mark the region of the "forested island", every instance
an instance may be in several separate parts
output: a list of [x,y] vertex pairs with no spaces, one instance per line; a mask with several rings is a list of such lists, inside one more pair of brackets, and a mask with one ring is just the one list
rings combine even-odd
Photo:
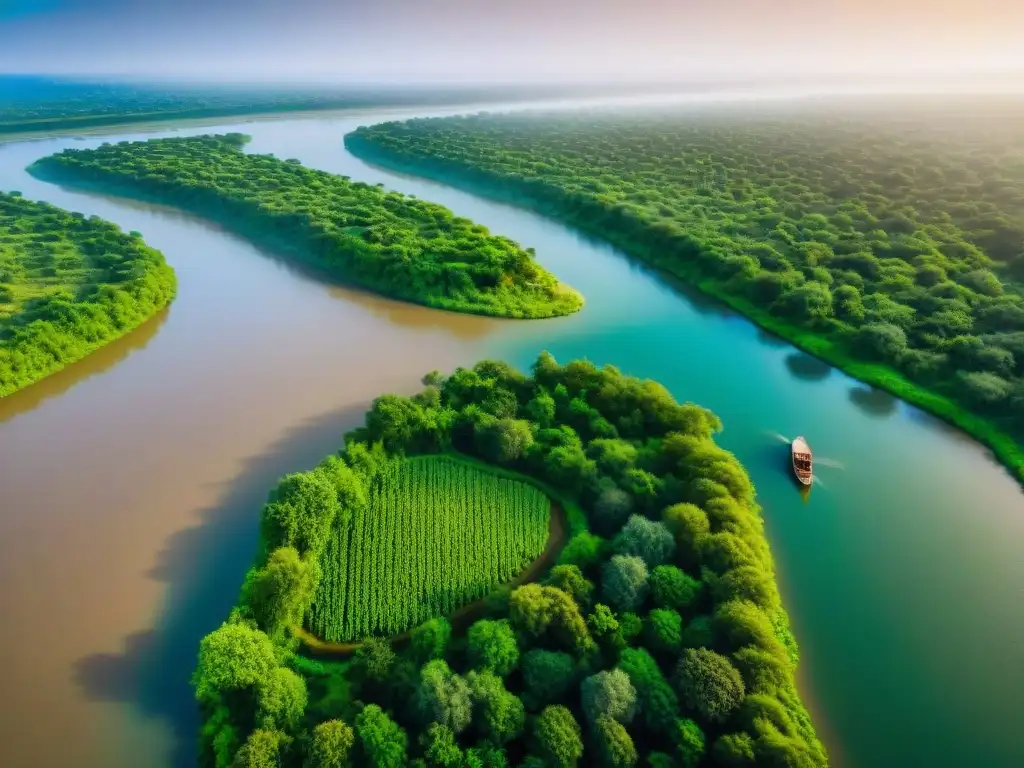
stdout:
[[1018,440],[1024,428],[1024,157],[1016,131],[1022,115],[1020,103],[992,97],[938,104],[927,100],[836,105],[729,107],[668,111],[491,114],[394,122],[361,128],[346,137],[346,146],[358,156],[390,168],[429,176],[538,211],[618,245],[627,252],[718,297],[763,326],[864,381],[879,386],[954,423],[989,445],[1021,478],[1024,459]]
[[[308,766],[634,766],[827,766],[827,757],[793,683],[799,654],[774,580],[774,569],[752,483],[738,461],[712,441],[721,424],[714,414],[693,404],[678,404],[662,386],[580,360],[561,365],[544,352],[527,375],[493,360],[424,378],[424,390],[412,397],[386,395],[374,401],[363,426],[346,435],[344,448],[312,470],[284,477],[262,510],[259,552],[228,621],[202,639],[193,681],[201,713],[200,764],[219,767]],[[555,508],[568,518],[568,541],[537,581],[513,586],[502,583],[539,553]],[[363,639],[350,657],[316,656],[310,634]],[[457,612],[473,600],[483,611],[468,618]]]
[[435,204],[336,175],[304,167],[296,161],[242,152],[248,137],[239,133],[106,144],[91,150],[68,149],[35,162],[29,171],[43,178],[171,205],[214,221],[260,244],[324,271],[338,279],[399,299],[441,309],[513,318],[545,318],[579,311],[583,298],[537,264],[533,252]]
[[176,291],[176,277],[160,252],[146,245],[138,233],[124,233],[113,223],[28,200],[15,193],[0,193],[0,397],[4,397],[57,371],[139,326],[170,302]]

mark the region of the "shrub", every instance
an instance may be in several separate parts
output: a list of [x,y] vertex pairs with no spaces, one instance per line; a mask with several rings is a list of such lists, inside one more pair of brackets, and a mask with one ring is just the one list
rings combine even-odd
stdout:
[[650,730],[667,735],[671,733],[679,716],[678,700],[655,661],[646,650],[627,648],[621,653],[618,667],[627,673],[637,692],[640,712],[644,723]]
[[354,732],[347,724],[340,720],[329,720],[316,725],[313,730],[308,759],[308,768],[335,768],[348,765],[350,756],[355,739]]
[[699,598],[702,585],[700,581],[690,576],[677,567],[666,565],[660,565],[653,569],[650,578],[650,583],[652,598],[655,604],[660,608],[668,608],[683,613],[695,605]]
[[413,653],[417,660],[423,663],[430,660],[443,658],[450,640],[452,629],[450,622],[441,616],[428,621],[416,628],[411,633],[410,640]]
[[681,657],[676,672],[677,689],[683,702],[692,710],[697,712],[705,719],[713,723],[722,723],[741,705],[745,694],[744,684],[740,674],[727,658],[707,649],[685,649]]
[[627,674],[620,669],[602,671],[585,679],[581,687],[581,702],[584,713],[592,724],[597,723],[599,717],[608,716],[622,723],[629,723],[635,714],[637,697],[636,691]]
[[711,532],[707,514],[694,504],[682,503],[667,507],[662,514],[662,520],[673,536],[681,564],[688,568],[694,567],[699,561],[699,549],[702,538]]
[[637,556],[616,555],[605,564],[602,573],[602,594],[605,601],[615,609],[621,611],[632,611],[640,607],[646,598],[648,590],[648,570],[643,560]]
[[641,557],[649,569],[664,563],[673,555],[675,544],[672,535],[663,523],[652,521],[634,514],[622,529],[615,541],[615,550],[622,555]]
[[467,649],[471,665],[476,669],[491,671],[502,677],[508,675],[517,665],[519,658],[519,649],[515,635],[507,620],[485,620],[476,621],[468,630]]
[[554,765],[570,767],[575,766],[584,753],[580,727],[568,709],[563,706],[553,705],[545,708],[538,717],[534,725],[534,742],[539,755]]
[[749,768],[756,764],[755,744],[750,735],[744,732],[724,734],[717,739],[712,748],[712,754],[716,763],[724,768]]
[[453,672],[443,660],[435,660],[425,664],[420,673],[420,682],[417,691],[416,704],[421,717],[425,723],[439,723],[449,728],[455,733],[459,733],[467,727],[471,721],[472,707],[471,691],[466,680]]
[[534,707],[563,699],[576,678],[575,661],[568,653],[537,649],[527,652],[522,659],[522,675],[527,694]]
[[546,581],[550,585],[557,588],[570,595],[581,611],[589,611],[594,585],[584,577],[578,565],[563,564],[553,567]]
[[516,738],[523,728],[525,717],[524,704],[520,699],[506,690],[501,678],[489,672],[470,671],[466,678],[472,692],[474,707],[473,717],[479,731],[484,738],[495,744],[502,744]]
[[365,707],[355,719],[355,732],[360,744],[361,754],[366,764],[379,768],[399,768],[406,764],[407,735],[378,705],[372,704]]
[[601,764],[610,768],[627,768],[636,764],[638,759],[637,751],[632,739],[624,726],[612,717],[602,714],[595,723],[594,736],[597,751]]
[[646,646],[656,653],[669,654],[679,650],[682,640],[682,619],[677,612],[667,609],[654,609],[648,615],[645,625]]
[[700,763],[706,750],[706,739],[704,733],[697,723],[689,719],[685,719],[678,722],[674,736],[675,745],[680,765],[684,768],[696,768]]

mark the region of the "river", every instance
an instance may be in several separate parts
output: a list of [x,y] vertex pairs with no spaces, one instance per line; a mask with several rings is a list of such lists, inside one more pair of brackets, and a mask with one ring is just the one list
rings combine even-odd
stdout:
[[[155,135],[210,132],[212,127],[180,126],[142,134],[138,128],[76,139],[64,137],[0,145],[0,186],[139,230],[177,269],[180,295],[169,310],[85,362],[0,402],[0,646],[5,665],[0,741],[11,766],[185,766],[193,764],[196,719],[188,683],[199,638],[226,616],[254,551],[259,507],[280,474],[309,467],[333,450],[377,393],[414,391],[421,374],[495,356],[525,367],[546,347],[561,361],[580,356],[663,382],[677,397],[711,407],[726,424],[719,441],[743,460],[757,485],[783,593],[802,651],[800,686],[836,765],[884,768],[1024,765],[1024,555],[1024,495],[981,447],[926,415],[829,369],[711,302],[678,289],[608,247],[534,215],[436,184],[370,167],[345,152],[341,136],[359,125],[418,113],[390,111],[218,124],[216,130],[252,133],[250,151],[267,152],[436,201],[530,247],[545,266],[586,295],[586,309],[572,317],[542,321],[506,321],[441,313],[325,284],[214,226],[167,209],[68,190],[29,178],[24,166],[59,149]],[[819,484],[803,499],[786,472],[786,438],[800,433],[822,458]]]

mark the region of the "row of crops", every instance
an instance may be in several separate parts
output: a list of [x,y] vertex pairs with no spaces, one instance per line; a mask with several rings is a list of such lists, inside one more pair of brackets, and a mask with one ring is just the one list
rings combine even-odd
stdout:
[[310,629],[322,639],[334,642],[354,640],[370,635],[398,634],[434,616],[443,615],[484,596],[496,586],[510,580],[543,552],[548,536],[550,502],[538,488],[453,459],[434,456],[413,458],[392,464],[374,479],[368,505],[352,513],[346,526],[334,530],[321,562],[322,575],[311,614]]

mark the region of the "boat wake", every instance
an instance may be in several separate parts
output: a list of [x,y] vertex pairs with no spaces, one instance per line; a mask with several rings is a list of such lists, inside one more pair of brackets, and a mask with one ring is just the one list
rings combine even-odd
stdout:
[[818,458],[816,457],[814,461],[816,466],[823,466],[832,469],[845,470],[846,468],[844,464],[840,461],[826,458]]
[[[816,455],[814,459],[814,466],[840,470],[845,470],[846,466],[841,462],[837,460],[824,457],[820,457]],[[792,439],[778,432],[768,430],[763,434],[778,442],[788,445],[792,443]]]

